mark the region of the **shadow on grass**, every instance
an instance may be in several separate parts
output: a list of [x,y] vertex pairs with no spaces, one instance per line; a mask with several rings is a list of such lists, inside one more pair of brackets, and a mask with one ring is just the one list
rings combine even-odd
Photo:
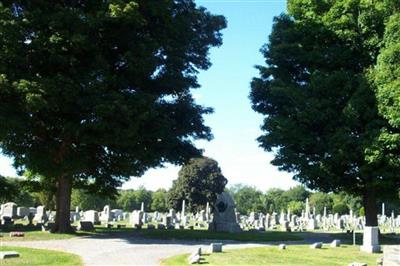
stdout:
[[[400,235],[393,234],[387,233],[389,234],[380,234],[379,237],[379,243],[382,245],[400,245]],[[345,244],[353,244],[353,234],[351,233],[337,233],[333,234],[329,234],[336,239],[340,239]],[[362,245],[363,239],[363,233],[361,232],[357,232],[356,235],[356,244],[358,245]]]

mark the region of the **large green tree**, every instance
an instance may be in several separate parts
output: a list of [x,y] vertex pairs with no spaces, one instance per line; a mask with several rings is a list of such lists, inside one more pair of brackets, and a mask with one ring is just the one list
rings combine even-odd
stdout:
[[248,214],[251,212],[265,212],[266,208],[265,203],[265,198],[262,192],[255,187],[245,185],[241,184],[236,184],[229,188],[230,195],[231,194],[235,202],[237,211],[243,214]]
[[57,185],[57,196],[55,230],[59,232],[69,231],[70,199],[72,186],[86,187],[89,191],[107,194],[116,192],[116,187],[131,176],[141,176],[148,168],[159,166],[166,162],[181,164],[191,157],[200,155],[200,151],[193,145],[193,139],[211,139],[210,129],[204,125],[202,115],[210,113],[211,109],[196,105],[189,89],[198,87],[196,73],[210,67],[208,53],[209,47],[221,45],[222,41],[220,32],[226,25],[224,17],[213,15],[190,0],[117,0],[91,1],[0,1],[0,147],[3,153],[13,157],[15,165],[20,172],[27,170],[46,177],[46,181]]
[[173,181],[173,185],[168,193],[168,198],[169,206],[177,210],[181,210],[183,200],[185,200],[187,208],[191,211],[194,212],[206,206],[207,202],[212,206],[216,200],[218,194],[222,193],[227,183],[227,179],[223,175],[216,161],[206,157],[201,157],[192,159],[180,169],[177,179]]
[[166,190],[164,189],[158,189],[158,190],[152,193],[151,210],[154,211],[163,212],[167,212],[168,210],[168,194]]
[[[288,13],[275,18],[272,32],[268,43],[262,50],[267,66],[259,66],[260,77],[253,79],[250,97],[255,111],[265,115],[263,127],[265,134],[258,139],[264,149],[275,152],[275,159],[271,162],[282,170],[294,173],[294,178],[310,188],[325,191],[345,191],[363,197],[367,226],[377,226],[377,198],[382,196],[393,197],[399,184],[399,157],[389,156],[380,137],[382,131],[397,132],[393,137],[397,137],[399,131],[379,114],[376,97],[376,84],[370,73],[379,59],[398,66],[398,62],[393,55],[389,60],[382,55],[382,48],[396,46],[388,40],[384,42],[385,28],[398,26],[398,20],[390,18],[399,13],[399,2],[389,0],[381,1],[359,0],[288,0]],[[392,144],[398,147],[398,139]],[[377,151],[382,152],[377,156]]]

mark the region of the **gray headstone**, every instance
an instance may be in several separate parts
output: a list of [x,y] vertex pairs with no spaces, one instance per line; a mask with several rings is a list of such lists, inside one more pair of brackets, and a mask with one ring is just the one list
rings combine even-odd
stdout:
[[3,205],[2,217],[15,218],[16,218],[17,214],[17,204],[12,202],[8,202]]
[[330,245],[332,247],[340,247],[341,243],[341,241],[336,239],[332,241]]
[[384,246],[383,249],[383,266],[396,266],[400,265],[400,245],[394,245],[392,246]]
[[91,231],[95,230],[93,223],[90,221],[80,221],[77,229],[83,231]]
[[322,248],[322,242],[318,242],[313,244],[309,247],[313,249],[318,249]]
[[222,193],[218,195],[215,205],[215,209],[213,217],[213,221],[210,223],[209,228],[210,231],[225,232],[241,232],[241,229],[237,221],[235,213],[235,204],[230,194],[226,192],[222,192]]
[[189,256],[188,260],[189,264],[196,264],[200,263],[200,256],[196,254],[197,255],[191,256]]
[[17,252],[13,251],[3,251],[1,252],[0,253],[0,259],[5,259],[9,258],[18,257],[21,255]]
[[209,253],[215,253],[222,252],[222,243],[211,243],[209,247]]

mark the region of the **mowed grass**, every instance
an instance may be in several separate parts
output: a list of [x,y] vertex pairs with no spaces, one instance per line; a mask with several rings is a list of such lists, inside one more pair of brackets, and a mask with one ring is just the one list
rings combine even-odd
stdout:
[[[24,233],[24,237],[10,237],[10,233],[8,232],[4,232],[0,233],[0,241],[8,242],[17,241],[28,241],[49,240],[57,240],[75,238],[73,237],[89,235],[91,233],[83,232],[78,232],[71,234],[63,234],[53,233],[38,231],[26,231],[20,230]],[[21,231],[19,230],[14,230],[17,231]]]
[[[379,243],[382,245],[399,245],[400,243],[400,236],[398,235],[386,233],[383,233],[379,235]],[[335,239],[341,239],[342,243],[351,244],[353,243],[353,234],[341,233],[337,232],[339,233],[329,233],[332,238]],[[363,234],[361,231],[356,233],[356,244],[358,245],[362,245],[363,239]]]
[[291,241],[304,240],[296,233],[291,233],[278,231],[254,232],[250,232],[246,231],[237,233],[213,232],[206,230],[141,230],[140,233],[143,237],[157,239],[169,239],[192,240],[199,240],[203,239],[212,240],[233,240],[237,241],[258,242],[281,241]]
[[10,265],[14,266],[27,265],[31,266],[40,265],[69,266],[79,266],[83,265],[83,263],[79,256],[72,254],[63,252],[46,250],[17,247],[1,246],[0,251],[15,251],[19,253],[21,257],[4,259],[0,261],[0,265],[3,266]]
[[[352,262],[362,262],[368,265],[376,265],[376,260],[383,255],[379,254],[368,254],[359,251],[359,247],[346,245],[336,248],[331,248],[327,245],[321,249],[310,249],[308,245],[289,245],[286,250],[279,250],[277,246],[242,249],[228,249],[221,253],[206,254],[202,256],[202,263],[209,265],[250,265],[287,266],[319,266],[323,265],[330,266],[340,266],[347,265]],[[188,260],[189,253],[180,255],[165,259],[160,263],[164,266],[171,266],[188,265]]]

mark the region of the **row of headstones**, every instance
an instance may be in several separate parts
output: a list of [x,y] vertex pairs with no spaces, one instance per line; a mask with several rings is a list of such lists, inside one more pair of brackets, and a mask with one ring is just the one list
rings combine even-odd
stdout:
[[158,212],[148,213],[141,210],[136,210],[130,213],[124,212],[119,209],[110,210],[108,205],[104,207],[103,212],[98,212],[94,210],[89,210],[84,212],[77,209],[73,212],[71,212],[71,221],[75,222],[82,221],[92,222],[94,224],[106,223],[114,221],[129,220],[130,225],[133,227],[140,227],[146,224],[148,225],[152,223],[158,224],[163,224],[167,228],[182,226],[186,227],[192,224],[197,224],[202,227],[209,222],[204,210],[194,215],[192,214],[177,213],[171,208],[168,213],[162,213]]
[[[353,214],[340,216],[337,213],[333,215],[331,214],[324,216],[318,214],[315,216],[312,214],[305,216],[298,216],[290,213],[286,214],[282,212],[279,216],[277,213],[267,214],[251,212],[249,216],[241,215],[236,212],[237,220],[242,228],[254,228],[260,230],[271,228],[275,228],[279,226],[287,230],[293,229],[296,230],[302,230],[306,229],[309,230],[322,229],[327,230],[336,229],[340,230],[349,229],[363,229],[365,222],[365,217],[358,217],[351,215]],[[400,228],[400,215],[395,218],[393,212],[390,218],[378,215],[379,226],[388,226],[392,228]]]
[[26,207],[18,207],[14,202],[8,202],[0,206],[0,216],[1,224],[4,225],[8,224],[12,224],[15,219],[26,218],[31,225],[33,221],[37,223],[44,223],[48,221],[49,217],[46,212],[45,206],[39,206],[35,208],[33,207],[28,208]]

